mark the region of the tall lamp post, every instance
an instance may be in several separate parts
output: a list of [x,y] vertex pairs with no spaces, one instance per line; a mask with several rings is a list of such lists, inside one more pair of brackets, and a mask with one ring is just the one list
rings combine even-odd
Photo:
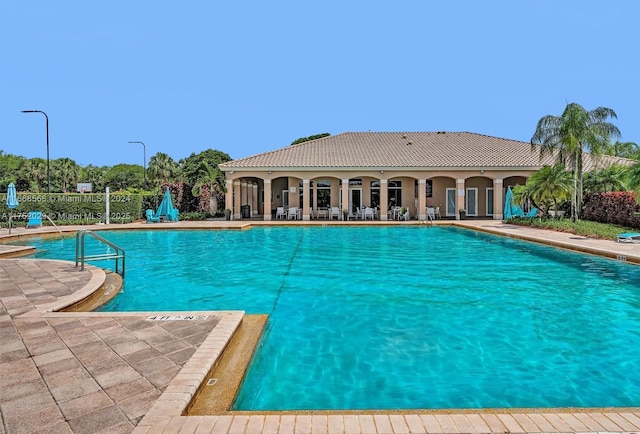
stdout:
[[21,113],[40,113],[44,115],[46,120],[46,139],[47,153],[46,157],[47,163],[47,192],[50,193],[50,169],[49,146],[49,137],[48,118],[47,114],[43,111],[39,110],[22,110]]
[[134,144],[132,143],[142,144],[143,148],[143,177],[144,187],[145,191],[147,189],[146,174],[146,147],[144,143],[140,141],[129,141],[128,143]]

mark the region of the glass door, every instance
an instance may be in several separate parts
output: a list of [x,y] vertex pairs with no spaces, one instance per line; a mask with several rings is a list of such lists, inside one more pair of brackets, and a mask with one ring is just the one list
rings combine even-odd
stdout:
[[491,186],[486,189],[486,215],[489,216],[493,216],[494,214],[494,190]]
[[478,216],[478,203],[477,198],[478,188],[466,188],[466,216]]
[[449,216],[455,216],[457,211],[456,210],[456,189],[454,188],[446,188],[446,215]]
[[362,208],[362,189],[350,189],[349,192],[349,212],[355,214],[356,208],[357,207]]

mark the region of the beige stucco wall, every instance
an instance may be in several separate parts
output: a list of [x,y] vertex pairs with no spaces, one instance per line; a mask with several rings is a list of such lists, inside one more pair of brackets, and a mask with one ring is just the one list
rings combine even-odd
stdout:
[[[380,200],[388,198],[381,190],[388,186],[387,181],[402,181],[402,206],[409,208],[412,218],[426,219],[426,206],[440,206],[442,215],[446,207],[446,188],[456,189],[456,210],[464,206],[468,188],[477,188],[477,204],[478,216],[483,217],[487,216],[487,188],[499,186],[499,191],[494,191],[494,218],[502,218],[502,206],[503,190],[508,186],[523,184],[534,170],[472,170],[380,170],[376,169],[364,170],[321,170],[269,170],[247,170],[226,172],[228,190],[225,207],[232,210],[233,219],[241,218],[240,207],[247,204],[251,206],[252,216],[262,215],[265,220],[271,220],[272,211],[283,204],[283,191],[287,191],[289,206],[301,207],[300,198],[300,185],[302,180],[313,181],[326,180],[331,182],[331,206],[339,206],[344,196],[339,180],[362,179],[362,205],[370,205],[371,197],[371,181],[381,181]],[[432,197],[425,198],[421,204],[416,192],[420,190],[420,183],[424,191],[425,180],[432,180]],[[307,203],[315,210],[314,191],[310,188]],[[273,201],[265,207],[261,199],[268,196]],[[273,195],[264,194],[265,179]],[[386,218],[386,204],[380,203],[381,213]],[[309,219],[309,210],[303,209],[303,218]],[[291,191],[291,187],[295,187],[295,192]]]

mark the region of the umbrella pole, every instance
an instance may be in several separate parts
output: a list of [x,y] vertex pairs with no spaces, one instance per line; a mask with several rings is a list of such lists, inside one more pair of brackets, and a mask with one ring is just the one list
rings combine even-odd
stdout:
[[12,222],[12,213],[10,210],[9,222],[8,227],[9,231],[9,235],[11,234]]

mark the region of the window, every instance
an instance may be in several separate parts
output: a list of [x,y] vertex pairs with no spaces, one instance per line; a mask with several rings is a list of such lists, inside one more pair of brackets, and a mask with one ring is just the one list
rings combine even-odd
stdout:
[[380,202],[380,181],[371,181],[370,186],[370,200],[371,206],[375,208],[375,207],[379,206]]
[[331,201],[331,181],[326,181],[318,180],[315,187],[317,191],[317,208],[325,208],[330,207]]
[[401,206],[402,202],[402,181],[388,181],[388,187],[389,207],[394,206]]

